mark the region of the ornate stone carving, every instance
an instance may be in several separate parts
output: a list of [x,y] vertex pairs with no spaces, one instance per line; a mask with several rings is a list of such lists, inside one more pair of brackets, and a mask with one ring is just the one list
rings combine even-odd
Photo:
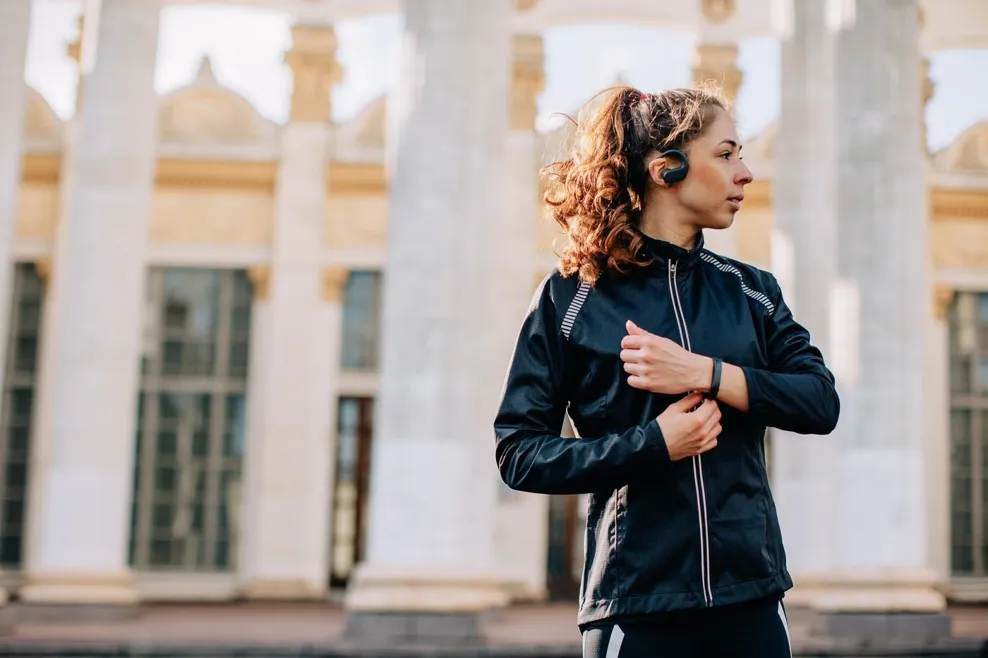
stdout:
[[293,47],[285,55],[285,62],[291,69],[293,76],[293,90],[291,102],[291,121],[328,122],[331,117],[332,107],[331,100],[332,86],[342,80],[342,70],[336,59],[337,40],[333,26],[299,24],[292,28]]
[[933,309],[935,316],[938,320],[944,320],[956,293],[954,289],[941,284],[935,284],[933,287]]
[[346,153],[350,152],[363,153],[370,151],[382,152],[386,147],[386,135],[387,99],[386,95],[382,95],[371,102],[353,118],[337,125],[336,135],[337,153]]
[[736,0],[701,0],[701,9],[704,17],[709,21],[715,23],[720,23],[725,21],[732,17],[736,10]]
[[220,85],[213,72],[211,61],[208,56],[203,58],[195,81],[190,85],[171,93],[162,100],[159,110],[159,139],[166,143],[255,143],[261,139],[264,120],[246,99]]
[[521,34],[513,38],[510,126],[515,130],[534,130],[538,98],[545,86],[544,56],[543,38],[539,35]]
[[936,159],[937,168],[946,171],[956,173],[988,173],[988,121],[983,121],[968,128],[949,146],[937,154]]
[[323,269],[322,276],[322,296],[323,300],[331,303],[338,303],[342,301],[345,289],[349,276],[349,270],[343,267],[335,266],[330,266]]
[[28,85],[26,92],[26,104],[24,120],[24,136],[30,139],[45,139],[57,137],[60,120],[42,95]]
[[922,142],[924,150],[928,152],[928,142],[927,138],[928,124],[926,117],[926,107],[933,96],[935,91],[935,84],[929,75],[930,67],[930,60],[928,56],[921,59],[921,78],[922,98],[921,102],[922,132]]
[[724,96],[731,102],[735,102],[740,86],[743,81],[743,74],[737,65],[738,47],[734,44],[700,44],[695,53],[692,73],[694,85],[714,84],[720,87]]
[[953,220],[980,220],[988,224],[988,191],[935,188],[930,192],[932,220],[939,222]]
[[80,12],[77,21],[77,34],[75,38],[66,45],[66,53],[68,57],[75,61],[77,65],[81,62],[81,54],[82,38],[84,33],[86,12],[84,10]]
[[51,278],[52,268],[52,256],[41,256],[34,263],[34,267],[35,271],[41,279],[43,287],[46,289]]
[[982,270],[988,269],[988,221],[981,219],[960,219],[936,220],[930,225],[930,236],[933,262],[935,269],[959,269]]
[[269,289],[270,269],[268,265],[255,265],[248,268],[247,273],[253,287],[255,300],[260,301],[267,300]]

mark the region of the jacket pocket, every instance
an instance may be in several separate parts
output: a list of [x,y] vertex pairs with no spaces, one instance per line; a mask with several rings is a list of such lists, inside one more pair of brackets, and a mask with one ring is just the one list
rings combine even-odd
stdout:
[[710,535],[710,572],[713,589],[770,577],[774,575],[776,567],[769,545],[767,517],[760,514],[736,518],[722,518],[711,521],[709,525]]

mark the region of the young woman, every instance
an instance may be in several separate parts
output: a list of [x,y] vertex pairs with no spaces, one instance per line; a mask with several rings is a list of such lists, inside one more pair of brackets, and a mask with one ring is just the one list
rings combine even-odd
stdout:
[[[735,123],[722,100],[702,90],[676,89],[652,95],[623,87],[611,92],[580,128],[573,157],[549,166],[545,201],[569,239],[557,269],[538,288],[517,339],[495,423],[497,464],[505,484],[517,490],[547,494],[590,494],[578,617],[586,658],[790,656],[790,645],[782,598],[791,583],[766,470],[763,437],[768,426],[805,434],[829,434],[838,422],[839,404],[833,377],[806,330],[795,321],[772,274],[704,249],[703,231],[730,227],[753,176],[743,161]],[[579,438],[560,437],[567,413]]]

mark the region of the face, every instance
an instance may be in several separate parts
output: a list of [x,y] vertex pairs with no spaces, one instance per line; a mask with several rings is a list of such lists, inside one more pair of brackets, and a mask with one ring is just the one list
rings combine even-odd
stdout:
[[[727,112],[718,108],[713,122],[704,134],[684,149],[690,166],[686,179],[670,187],[660,187],[660,192],[681,211],[681,218],[700,228],[721,229],[728,228],[733,222],[735,215],[740,209],[744,194],[744,186],[752,181],[752,174],[741,158],[741,147],[735,124]],[[678,161],[668,162],[668,166],[678,166]],[[655,164],[660,172],[662,165],[661,160]]]

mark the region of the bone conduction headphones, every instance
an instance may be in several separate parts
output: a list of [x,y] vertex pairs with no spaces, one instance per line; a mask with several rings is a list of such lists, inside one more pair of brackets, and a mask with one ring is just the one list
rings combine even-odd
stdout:
[[676,167],[668,168],[664,169],[661,173],[662,180],[670,186],[681,181],[686,177],[689,168],[686,156],[682,151],[674,149],[669,149],[659,155],[664,158],[674,157],[680,160],[682,164]]

